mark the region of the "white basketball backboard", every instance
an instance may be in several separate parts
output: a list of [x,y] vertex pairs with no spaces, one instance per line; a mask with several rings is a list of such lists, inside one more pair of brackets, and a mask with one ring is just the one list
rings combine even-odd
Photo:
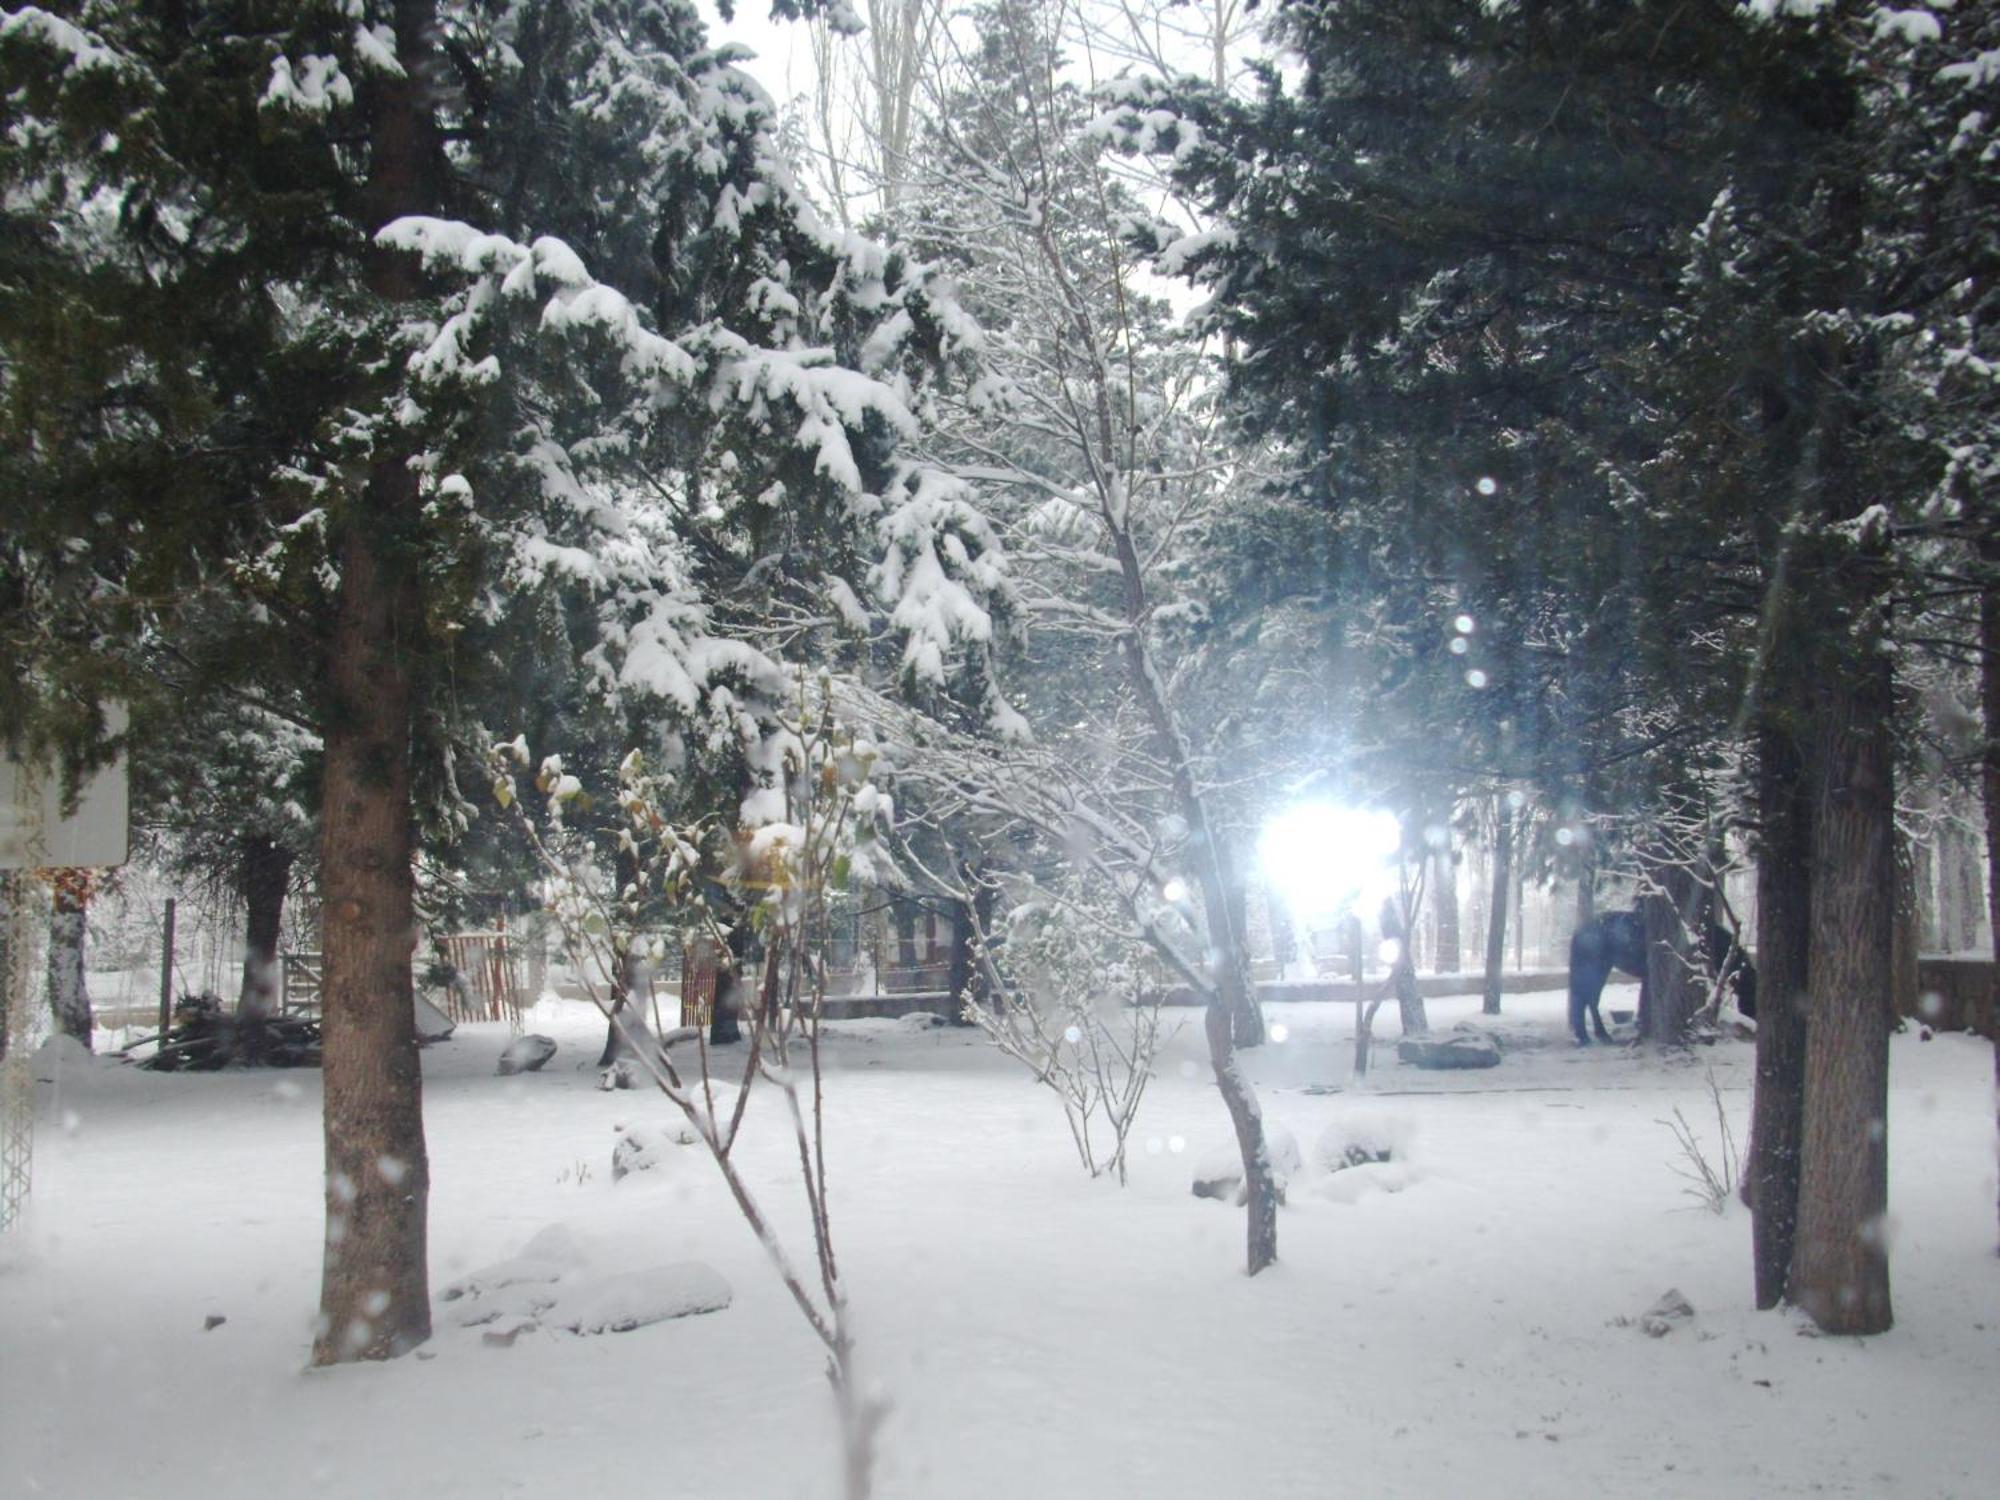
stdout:
[[[0,869],[122,866],[128,855],[127,777],[124,757],[86,780],[74,813],[63,817],[61,774],[26,765],[0,754]],[[126,712],[116,705],[107,707],[107,728],[113,735],[124,732]]]

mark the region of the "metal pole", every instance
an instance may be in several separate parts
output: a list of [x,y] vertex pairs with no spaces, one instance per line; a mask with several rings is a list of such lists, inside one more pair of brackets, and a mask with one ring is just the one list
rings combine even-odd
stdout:
[[159,995],[159,1017],[160,1045],[164,1048],[172,1024],[173,1002],[172,989],[176,920],[176,900],[170,896],[165,902],[164,925],[164,940]]

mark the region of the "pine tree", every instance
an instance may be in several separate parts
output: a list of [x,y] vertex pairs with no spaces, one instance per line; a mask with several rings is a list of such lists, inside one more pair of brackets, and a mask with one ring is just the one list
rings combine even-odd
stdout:
[[[1886,1263],[1869,1228],[1882,1214],[1894,705],[1885,676],[1891,605],[1911,560],[1894,540],[1936,488],[1941,462],[1888,414],[1902,347],[1937,293],[1976,264],[1908,207],[1894,131],[1939,18],[1861,6],[1344,3],[1285,6],[1277,30],[1304,63],[1296,89],[1269,75],[1263,100],[1240,106],[1207,92],[1131,88],[1110,121],[1133,147],[1165,153],[1225,223],[1165,254],[1214,285],[1214,319],[1245,347],[1240,387],[1253,423],[1303,431],[1345,570],[1374,619],[1407,637],[1442,608],[1467,607],[1495,658],[1478,666],[1499,716],[1465,715],[1434,691],[1397,722],[1420,736],[1451,722],[1491,746],[1497,766],[1595,807],[1640,801],[1652,819],[1732,771],[1754,726],[1765,838],[1759,948],[1777,960],[1776,1015],[1760,1032],[1760,1076],[1773,1108],[1803,1121],[1798,1241],[1784,1248],[1790,1293],[1827,1327],[1859,1332],[1888,1325]],[[1813,1020],[1802,1048],[1790,1014],[1809,994]],[[1758,1211],[1788,1215],[1789,1194],[1775,1187]],[[1784,887],[1799,866],[1817,872],[1810,892]]]
[[[4,630],[25,668],[8,701],[33,736],[90,754],[96,704],[149,636],[172,639],[187,598],[221,589],[305,643],[306,692],[324,739],[320,888],[325,965],[328,1238],[316,1361],[396,1355],[429,1333],[423,1230],[427,1183],[411,1005],[412,861],[419,817],[463,823],[457,741],[489,696],[465,687],[502,668],[530,593],[555,596],[606,700],[667,705],[685,725],[691,750],[712,741],[768,779],[779,769],[755,706],[797,618],[744,639],[751,616],[875,597],[902,609],[912,674],[939,673],[982,624],[978,519],[897,454],[924,369],[960,336],[914,267],[820,229],[776,158],[768,107],[680,4],[218,4],[9,11],[0,21],[8,253],[37,273],[6,284],[27,315],[6,328],[7,463],[23,503],[8,519]],[[718,579],[766,583],[725,600]]]

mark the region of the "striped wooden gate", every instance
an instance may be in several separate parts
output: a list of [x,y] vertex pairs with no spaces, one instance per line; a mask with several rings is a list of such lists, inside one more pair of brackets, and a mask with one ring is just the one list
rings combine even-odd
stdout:
[[716,945],[707,941],[700,941],[683,948],[679,1017],[679,1024],[707,1030],[712,1024],[720,970]]
[[522,1026],[520,987],[513,954],[505,929],[493,931],[450,934],[437,941],[446,962],[454,972],[454,978],[445,987],[445,1009],[452,1022],[505,1021],[517,1032]]
[[318,952],[289,951],[281,954],[281,1007],[283,1014],[316,1017],[320,1014],[323,973],[322,955]]

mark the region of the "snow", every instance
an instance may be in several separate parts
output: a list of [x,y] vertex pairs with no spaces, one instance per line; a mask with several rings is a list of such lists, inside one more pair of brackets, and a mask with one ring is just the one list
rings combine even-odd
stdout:
[[288,108],[311,114],[325,114],[336,108],[351,106],[354,100],[353,86],[342,71],[338,59],[324,55],[310,54],[302,58],[295,69],[290,60],[281,55],[274,60],[266,90],[260,102],[263,108]]
[[375,71],[394,77],[406,76],[396,52],[393,28],[382,23],[371,27],[362,23],[356,27],[353,37],[353,44],[357,59]]
[[[1346,1088],[1352,1006],[1272,1004],[1287,1039],[1244,1055],[1271,1126],[1309,1144],[1280,1215],[1279,1264],[1246,1279],[1243,1211],[1191,1195],[1191,1165],[1230,1137],[1192,1011],[1169,1044],[1138,1120],[1127,1189],[1083,1176],[1058,1110],[1021,1070],[960,1029],[857,1020],[828,1027],[829,1201],[865,1382],[887,1400],[877,1495],[965,1500],[1136,1495],[1175,1500],[1236,1496],[1641,1495],[1727,1500],[1815,1493],[1940,1497],[1991,1493],[1990,1391],[2000,1374],[1990,1044],[1960,1035],[1894,1038],[1890,1130],[1896,1329],[1872,1340],[1803,1337],[1793,1316],[1750,1309],[1749,1217],[1691,1206],[1663,1120],[1678,1106],[1713,1148],[1710,1069],[1741,1141],[1752,1049],[1730,1040],[1681,1060],[1563,1040],[1562,994],[1508,995],[1505,1018],[1481,1022],[1476,997],[1429,1001],[1434,1026],[1471,1019],[1500,1036],[1503,1064],[1478,1075],[1425,1074],[1393,1062],[1394,1016],[1378,1017],[1377,1070],[1366,1093]],[[542,1074],[493,1077],[505,1027],[477,1024],[424,1051],[433,1289],[482,1280],[542,1325],[514,1339],[509,1315],[460,1327],[440,1299],[437,1335],[420,1354],[384,1365],[306,1372],[323,1236],[319,1082],[310,1072],[154,1075],[70,1053],[39,1090],[34,1192],[24,1227],[0,1241],[0,1491],[25,1495],[203,1497],[564,1494],[838,1495],[838,1447],[823,1357],[699,1148],[676,1154],[673,1170],[609,1177],[618,1127],[679,1128],[665,1100],[595,1089],[602,1024],[585,1006],[545,998],[527,1022],[564,1045]],[[798,1265],[812,1260],[778,1099],[754,1097],[737,1157]],[[560,1331],[569,1310],[659,1311],[707,1280],[734,1291],[725,1310],[590,1339]],[[1330,1142],[1386,1142],[1393,1160],[1328,1172]],[[1656,1338],[1639,1324],[1670,1290],[1695,1309]]]
[[1943,34],[1941,24],[1935,16],[1926,11],[1916,10],[1895,10],[1883,8],[1873,17],[1877,37],[1893,35],[1908,45],[1916,46],[1941,40]]
[[98,71],[123,72],[129,70],[125,59],[92,34],[78,28],[70,22],[34,6],[26,6],[14,12],[0,11],[0,41],[18,38],[32,39],[67,57],[67,70],[79,73]]

